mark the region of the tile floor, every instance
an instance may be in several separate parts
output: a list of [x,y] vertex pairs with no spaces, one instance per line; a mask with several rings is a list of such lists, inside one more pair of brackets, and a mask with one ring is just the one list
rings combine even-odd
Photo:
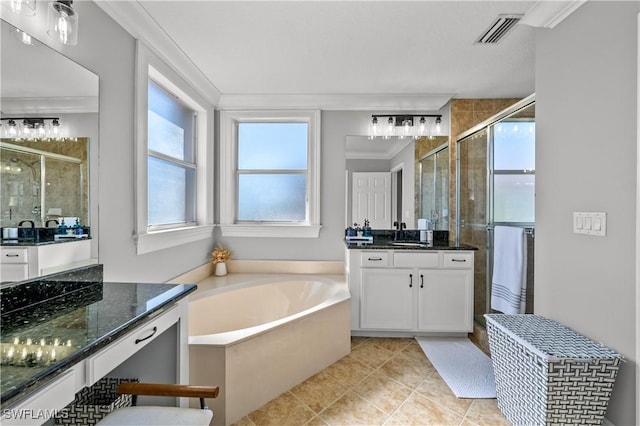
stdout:
[[428,360],[414,339],[352,337],[352,353],[238,421],[234,426],[295,425],[457,425],[465,426],[484,425],[510,425],[497,407],[495,399],[457,399]]

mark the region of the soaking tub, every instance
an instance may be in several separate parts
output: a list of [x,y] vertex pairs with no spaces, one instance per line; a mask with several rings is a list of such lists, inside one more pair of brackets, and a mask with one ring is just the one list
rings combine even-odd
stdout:
[[189,313],[190,384],[214,384],[220,386],[220,395],[209,403],[215,414],[214,424],[231,424],[338,360],[350,352],[350,296],[344,275],[255,274],[232,274],[223,278],[210,277],[198,283],[199,290],[190,301]]

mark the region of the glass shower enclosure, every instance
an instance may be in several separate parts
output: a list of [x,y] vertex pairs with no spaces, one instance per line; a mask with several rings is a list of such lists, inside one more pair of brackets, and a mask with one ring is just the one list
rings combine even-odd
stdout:
[[533,312],[533,267],[535,216],[535,97],[530,96],[459,136],[457,140],[456,243],[476,246],[474,278],[474,320],[484,325],[484,313],[490,313],[491,284],[493,261],[493,230],[496,225],[523,227],[528,235],[527,296],[527,313]]
[[87,196],[87,191],[85,175],[86,162],[81,159],[3,142],[0,146],[0,212],[0,227],[16,227],[22,220],[30,220],[34,222],[35,227],[43,227],[47,218],[55,219],[61,216],[79,217],[86,225],[88,217],[85,200]]
[[419,172],[420,178],[419,183],[420,187],[419,206],[418,213],[420,218],[426,218],[431,224],[431,229],[440,230],[449,230],[449,215],[448,211],[449,199],[449,151],[448,144],[444,144],[423,156],[419,161]]

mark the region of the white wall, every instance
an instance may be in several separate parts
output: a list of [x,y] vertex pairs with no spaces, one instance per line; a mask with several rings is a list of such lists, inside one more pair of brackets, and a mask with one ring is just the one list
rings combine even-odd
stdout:
[[402,170],[402,203],[403,209],[401,221],[407,224],[407,229],[417,229],[417,224],[415,214],[415,187],[416,172],[415,163],[415,142],[411,142],[391,160],[391,170],[394,171],[401,166]]
[[[622,365],[606,417],[617,425],[634,425],[638,396],[635,389],[636,349],[635,263],[640,254],[636,250],[636,149],[638,115],[637,106],[637,17],[640,7],[639,2],[591,2],[586,3],[554,29],[537,30],[536,37],[536,185],[535,312],[557,320],[623,354],[627,361]],[[607,212],[607,234],[605,238],[572,234],[572,214],[575,210]]]
[[[91,169],[91,197],[98,200],[98,214],[92,216],[92,232],[97,231],[99,259],[104,265],[105,279],[115,281],[131,281],[162,282],[207,262],[209,254],[214,245],[212,240],[205,240],[195,243],[140,256],[136,255],[135,244],[132,235],[134,228],[134,92],[135,46],[134,39],[92,2],[73,2],[80,16],[79,41],[78,46],[60,46],[45,34],[47,2],[38,2],[38,13],[32,17],[23,17],[3,11],[3,18],[28,32],[99,76],[100,81],[99,146],[97,150],[100,165]],[[92,152],[96,147],[92,139]]]

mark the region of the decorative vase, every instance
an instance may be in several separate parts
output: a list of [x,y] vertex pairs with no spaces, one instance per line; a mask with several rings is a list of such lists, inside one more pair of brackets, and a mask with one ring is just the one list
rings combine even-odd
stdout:
[[223,276],[227,274],[227,270],[226,263],[224,262],[220,262],[215,265],[215,272],[214,272],[216,276]]

